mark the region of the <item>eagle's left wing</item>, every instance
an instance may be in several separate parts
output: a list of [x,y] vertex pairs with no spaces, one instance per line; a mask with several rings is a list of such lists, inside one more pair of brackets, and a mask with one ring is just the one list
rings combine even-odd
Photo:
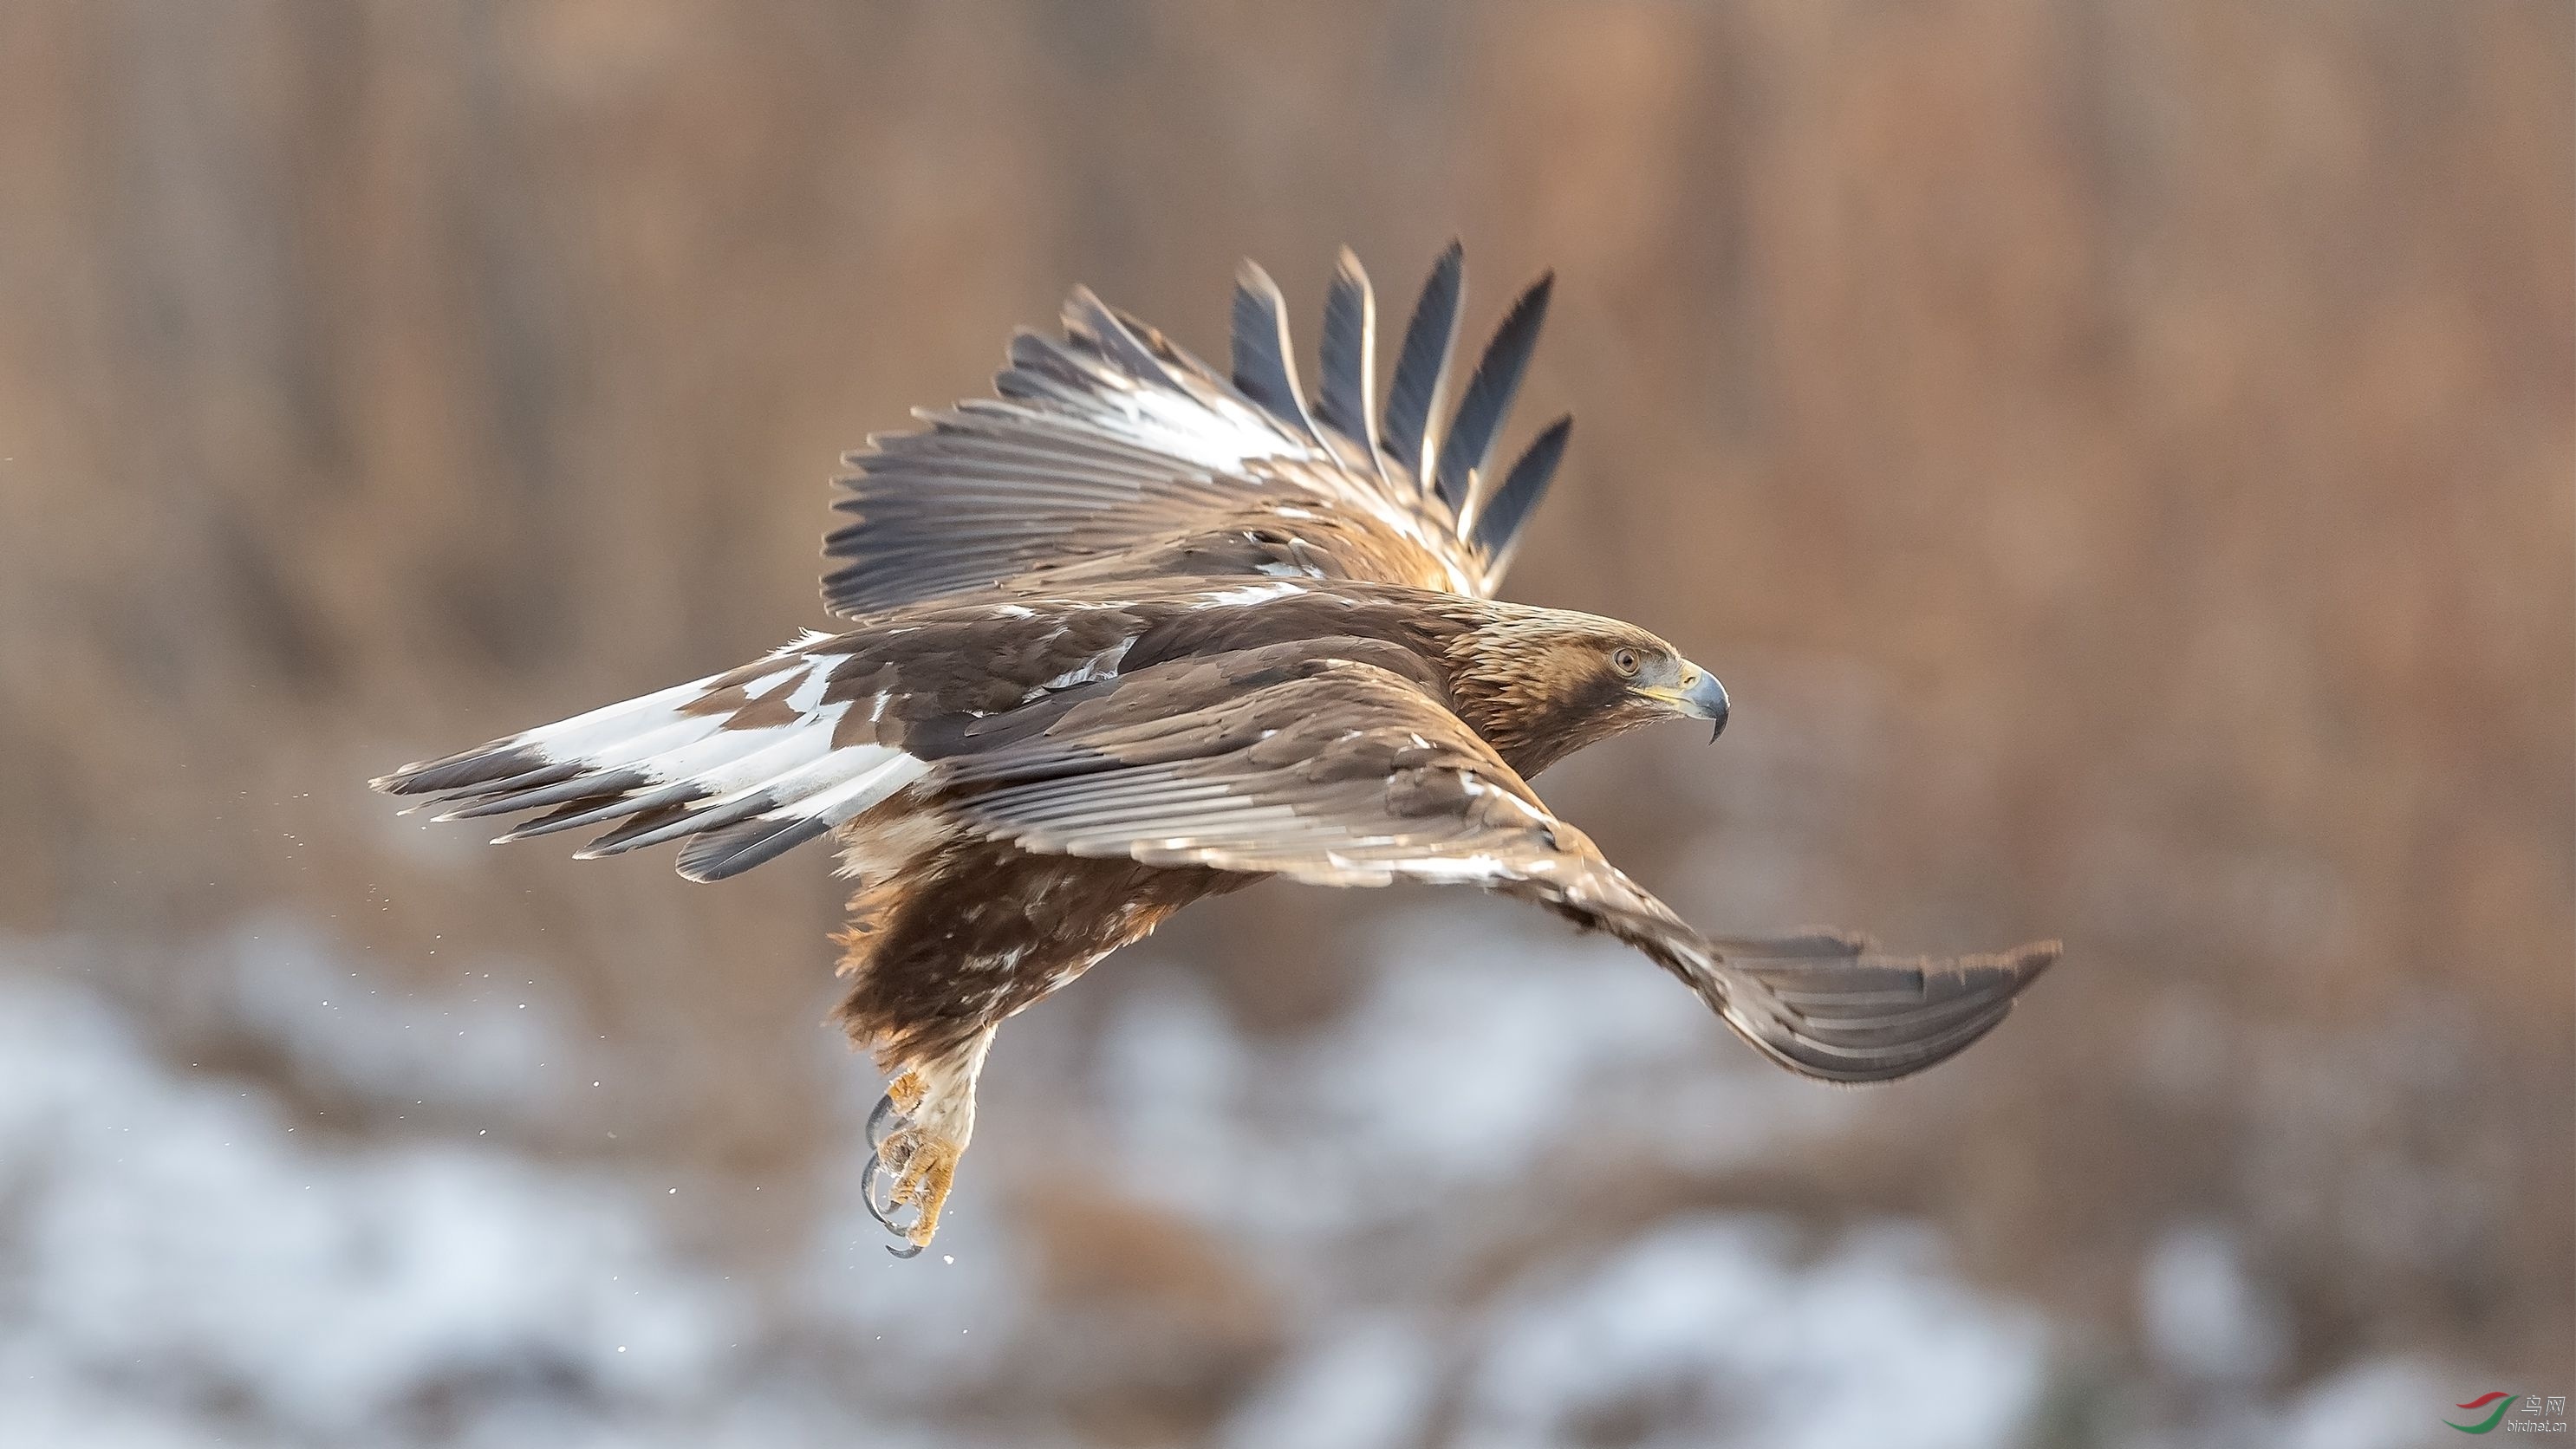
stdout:
[[[1468,883],[1531,900],[1633,944],[1685,982],[1763,1053],[1800,1073],[1842,1082],[1890,1081],[1954,1055],[2002,1020],[2018,993],[2056,957],[2054,943],[1950,961],[1883,957],[1864,939],[1826,930],[1772,940],[1711,941],[1607,862],[1584,833],[1556,818],[1494,751],[1413,680],[1371,664],[1315,659],[1231,669],[1221,660],[1143,673],[1068,713],[1044,735],[944,764],[944,778],[968,827],[1033,851],[1284,875],[1315,884]],[[1269,681],[1239,692],[1229,686],[1248,679]]]
[[1177,575],[1288,574],[1373,580],[1489,597],[1562,454],[1571,420],[1546,428],[1500,480],[1486,468],[1533,350],[1550,289],[1544,276],[1508,312],[1444,425],[1441,417],[1463,290],[1462,254],[1454,243],[1435,266],[1406,334],[1381,418],[1373,401],[1375,303],[1367,276],[1345,250],[1325,310],[1319,392],[1310,400],[1299,385],[1280,291],[1258,267],[1246,262],[1234,296],[1231,374],[1222,376],[1154,331],[1078,288],[1064,308],[1064,341],[1019,332],[990,398],[921,413],[927,430],[873,437],[834,507],[855,517],[826,538],[825,605],[851,618],[922,599],[1042,574],[1048,583]]

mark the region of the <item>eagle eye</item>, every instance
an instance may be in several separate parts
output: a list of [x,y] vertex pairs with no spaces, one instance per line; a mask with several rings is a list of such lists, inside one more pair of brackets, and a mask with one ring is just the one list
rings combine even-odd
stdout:
[[1617,672],[1623,676],[1634,676],[1640,667],[1639,655],[1634,649],[1623,647],[1612,652],[1611,661]]

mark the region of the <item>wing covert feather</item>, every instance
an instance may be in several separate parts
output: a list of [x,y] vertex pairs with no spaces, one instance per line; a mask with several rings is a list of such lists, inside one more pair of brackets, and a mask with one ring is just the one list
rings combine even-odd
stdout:
[[1533,902],[1632,944],[1685,983],[1763,1054],[1801,1074],[1842,1082],[1892,1081],[1946,1059],[1994,1027],[2058,952],[2054,942],[1958,961],[1885,957],[1864,938],[1822,929],[1774,939],[1711,940],[1611,865],[1583,832],[1554,816],[1516,773],[1419,682],[1373,664],[1319,658],[1287,663],[1251,652],[1140,672],[1032,740],[947,765],[944,779],[969,827],[1033,851],[1280,875],[1317,885],[1472,884]]

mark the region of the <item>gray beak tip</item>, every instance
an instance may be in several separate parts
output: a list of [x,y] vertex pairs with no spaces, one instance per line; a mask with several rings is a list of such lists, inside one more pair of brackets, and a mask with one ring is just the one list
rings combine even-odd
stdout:
[[1687,696],[1696,713],[1712,721],[1712,744],[1722,734],[1729,716],[1730,703],[1727,693],[1714,675],[1703,671],[1700,678],[1693,686]]

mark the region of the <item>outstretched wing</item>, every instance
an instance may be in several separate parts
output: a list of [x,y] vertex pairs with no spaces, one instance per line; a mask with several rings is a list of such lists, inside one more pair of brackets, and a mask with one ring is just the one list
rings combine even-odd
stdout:
[[1372,420],[1375,302],[1366,273],[1345,250],[1325,307],[1319,392],[1311,404],[1300,386],[1280,291],[1259,267],[1245,263],[1234,298],[1230,376],[1222,376],[1154,331],[1077,288],[1063,311],[1064,341],[1021,331],[994,386],[998,396],[919,413],[928,429],[871,438],[834,506],[854,519],[826,536],[825,605],[846,617],[1039,573],[1053,584],[1074,580],[1267,573],[1366,579],[1489,597],[1562,453],[1571,420],[1562,418],[1541,433],[1498,484],[1487,476],[1490,458],[1536,342],[1551,284],[1542,276],[1508,311],[1445,428],[1439,422],[1463,289],[1462,252],[1454,242],[1435,265],[1407,333],[1380,423]]
[[1533,901],[1633,944],[1687,984],[1764,1054],[1802,1074],[1850,1083],[1896,1079],[1953,1055],[2004,1019],[2017,993],[2056,958],[2054,943],[1951,961],[1888,958],[1859,937],[1824,930],[1771,940],[1710,940],[1607,862],[1584,833],[1553,816],[1524,781],[1418,682],[1372,664],[1292,657],[1286,646],[1141,672],[1071,711],[1043,735],[941,766],[968,827],[1032,851],[1279,874],[1321,885],[1380,885],[1401,881],[1472,884]]

